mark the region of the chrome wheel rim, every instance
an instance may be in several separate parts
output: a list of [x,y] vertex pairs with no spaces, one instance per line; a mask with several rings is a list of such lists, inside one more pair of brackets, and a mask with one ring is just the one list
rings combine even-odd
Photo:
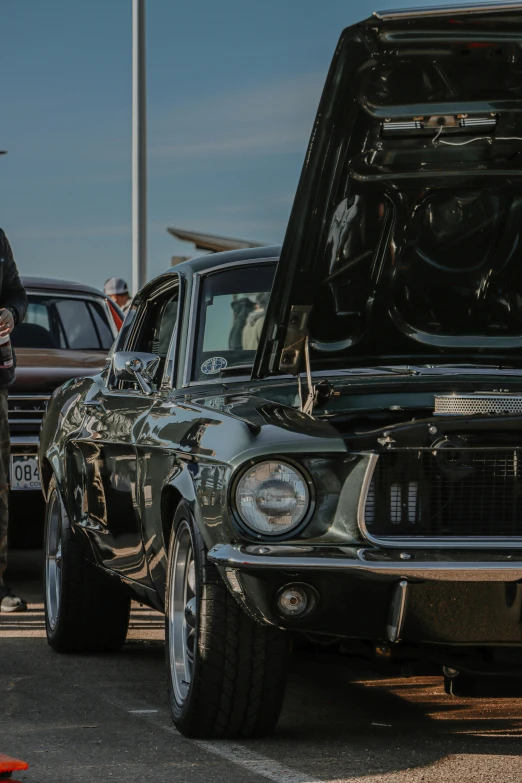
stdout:
[[197,611],[194,556],[191,533],[187,522],[183,520],[177,529],[169,582],[169,611],[168,615],[170,672],[174,696],[179,705],[183,704],[187,696],[192,678],[196,645],[196,621]]
[[62,509],[56,491],[52,495],[48,506],[47,515],[46,560],[46,608],[49,625],[52,631],[56,628],[60,606],[62,582]]

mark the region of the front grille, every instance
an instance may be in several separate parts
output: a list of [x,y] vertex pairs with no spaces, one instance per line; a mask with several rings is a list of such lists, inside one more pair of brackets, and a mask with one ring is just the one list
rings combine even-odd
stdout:
[[434,414],[439,415],[444,414],[463,415],[486,414],[505,414],[522,413],[522,396],[509,394],[497,395],[463,394],[456,394],[452,395],[436,395],[435,399]]
[[39,431],[46,408],[51,395],[47,394],[13,394],[8,396],[8,418],[11,431]]
[[489,538],[522,537],[522,450],[515,448],[449,448],[399,450],[383,453],[377,460],[365,503],[364,523],[369,534],[374,538],[448,537],[463,538],[472,537]]

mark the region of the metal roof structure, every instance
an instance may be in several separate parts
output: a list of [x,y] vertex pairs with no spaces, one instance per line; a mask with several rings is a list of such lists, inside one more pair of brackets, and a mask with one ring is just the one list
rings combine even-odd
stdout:
[[249,248],[266,247],[266,243],[262,243],[248,240],[243,240],[235,238],[191,231],[170,227],[166,230],[174,237],[182,241],[192,242],[197,250],[211,252],[219,252]]
[[89,285],[73,281],[69,281],[58,279],[29,276],[21,276],[21,280],[23,285],[26,290],[39,290],[86,294],[92,294],[105,297],[104,293],[100,290]]

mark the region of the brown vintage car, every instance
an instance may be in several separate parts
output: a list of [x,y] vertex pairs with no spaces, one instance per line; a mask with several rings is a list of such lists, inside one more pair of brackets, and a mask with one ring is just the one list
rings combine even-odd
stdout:
[[73,377],[97,374],[103,368],[106,356],[120,328],[123,316],[119,308],[99,290],[79,283],[44,278],[24,277],[23,281],[28,297],[28,309],[24,321],[16,327],[12,335],[17,361],[16,379],[9,396],[9,422],[12,445],[11,460],[10,538],[13,545],[23,545],[28,542],[37,543],[43,527],[43,502],[37,460],[39,433],[44,411],[54,389]]

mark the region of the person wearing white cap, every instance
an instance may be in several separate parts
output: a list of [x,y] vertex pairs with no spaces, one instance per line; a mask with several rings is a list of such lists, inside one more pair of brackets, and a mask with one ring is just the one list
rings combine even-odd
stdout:
[[126,281],[120,278],[112,277],[105,282],[104,289],[104,293],[118,305],[126,315],[132,303],[132,299],[129,293]]

